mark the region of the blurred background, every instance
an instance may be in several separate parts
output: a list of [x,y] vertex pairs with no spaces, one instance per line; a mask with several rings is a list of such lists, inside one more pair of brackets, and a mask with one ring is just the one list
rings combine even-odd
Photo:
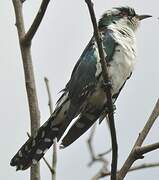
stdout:
[[[92,35],[93,30],[85,0],[81,1],[69,0],[65,1],[61,0],[56,1],[52,0],[49,5],[47,12],[32,44],[32,54],[37,90],[41,116],[41,124],[46,121],[49,116],[48,99],[44,80],[44,76],[48,77],[53,98],[54,104],[61,94],[57,94],[65,85],[69,79],[73,68]],[[159,83],[158,79],[159,75],[159,55],[158,50],[159,34],[158,36],[159,28],[158,12],[159,2],[155,0],[148,1],[140,0],[94,0],[96,14],[98,20],[104,11],[113,7],[127,5],[135,8],[136,12],[140,14],[151,14],[153,18],[145,20],[141,23],[140,27],[137,33],[138,51],[137,63],[136,68],[130,80],[127,82],[116,103],[117,109],[115,115],[116,126],[118,138],[119,154],[119,169],[127,157],[140,131],[143,127],[148,118],[159,95]],[[1,86],[0,101],[0,108],[1,126],[0,135],[1,139],[0,144],[0,156],[1,161],[0,166],[0,179],[11,180],[29,180],[29,170],[16,172],[15,169],[9,166],[10,160],[27,138],[26,132],[30,130],[30,123],[21,56],[19,47],[12,1],[1,1],[0,4],[0,79]],[[86,142],[89,132],[88,132],[77,141],[66,149],[58,151],[57,180],[89,180],[101,167],[100,163],[95,164],[89,169],[87,165],[91,161]],[[109,131],[104,121],[97,129],[94,141],[95,150],[98,153],[104,152],[110,148],[110,138]],[[39,7],[41,0],[27,0],[24,4],[24,13],[26,28],[27,30],[30,25]],[[130,173],[126,176],[125,180],[144,179],[146,180],[159,178],[159,167],[153,169],[141,170]],[[154,143],[158,141],[158,134],[159,124],[157,120],[144,144]],[[143,160],[138,160],[136,164],[152,162],[159,162],[159,149],[146,155]],[[41,180],[46,179],[51,179],[50,172],[42,160],[41,162]],[[50,162],[52,158],[52,150],[46,153],[46,157]],[[111,160],[110,154],[106,157]]]

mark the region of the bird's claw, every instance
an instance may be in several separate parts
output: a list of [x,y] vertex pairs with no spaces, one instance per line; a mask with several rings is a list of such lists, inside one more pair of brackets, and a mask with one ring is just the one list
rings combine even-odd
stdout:
[[107,82],[103,82],[102,84],[102,88],[104,88],[104,90],[108,88],[112,88],[112,82],[110,80]]

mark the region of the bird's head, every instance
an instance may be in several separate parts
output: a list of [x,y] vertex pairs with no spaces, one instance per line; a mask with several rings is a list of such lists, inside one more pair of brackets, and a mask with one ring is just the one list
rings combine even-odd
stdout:
[[152,17],[151,15],[140,15],[136,14],[135,10],[133,8],[127,7],[117,7],[110,10],[106,11],[103,15],[101,19],[99,21],[99,28],[103,28],[108,26],[112,24],[119,24],[119,23],[127,26],[133,30],[134,31],[136,30],[138,26],[140,21],[147,18]]

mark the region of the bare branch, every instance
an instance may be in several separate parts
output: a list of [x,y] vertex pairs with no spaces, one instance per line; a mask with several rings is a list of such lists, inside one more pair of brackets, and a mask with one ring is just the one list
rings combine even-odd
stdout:
[[103,172],[106,172],[104,173],[108,172],[108,162],[103,156],[109,153],[110,151],[109,149],[107,152],[99,154],[100,155],[96,155],[93,147],[93,139],[94,137],[97,124],[96,122],[91,129],[91,130],[88,140],[87,139],[88,147],[90,152],[91,158],[91,162],[87,165],[90,166],[95,163],[97,162],[101,162],[102,164],[102,168],[101,168]]
[[[91,129],[91,131],[89,137],[87,141],[88,145],[88,149],[89,149],[92,161],[91,162],[95,159],[95,154],[92,143],[94,136],[96,128],[97,123],[95,123]],[[93,163],[89,163],[89,167],[91,164]]]
[[52,172],[52,180],[56,180],[56,174],[57,160],[57,138],[54,139],[53,150],[53,155],[52,164],[52,168],[54,172],[53,174]]
[[159,99],[158,99],[156,104],[148,120],[143,129],[139,135],[139,136],[135,144],[135,146],[141,146],[143,142],[148,134],[153,125],[155,121],[159,115]]
[[[152,126],[159,115],[159,99],[158,99],[156,104],[148,120],[143,129],[139,135],[137,139],[133,148],[124,164],[118,173],[118,180],[123,180],[130,168],[134,162],[135,161],[140,158],[143,158],[142,154],[138,154],[137,151],[138,153],[138,148],[141,148],[141,146],[143,143],[143,142],[148,134]],[[152,148],[150,144],[149,149],[150,147]]]
[[103,166],[100,170],[95,176],[90,179],[93,180],[98,180],[103,177],[107,176],[109,176],[105,174],[107,174],[111,175],[111,172],[110,172]]
[[146,163],[148,164],[143,164],[136,166],[135,166],[131,168],[130,168],[128,172],[131,172],[137,170],[141,170],[146,168],[150,168],[159,167],[159,163]]
[[[35,81],[34,76],[32,61],[31,53],[30,48],[31,50],[31,45],[25,46],[25,45],[21,43],[21,39],[25,36],[25,32],[23,16],[22,9],[22,4],[20,0],[12,0],[14,8],[16,19],[16,25],[18,33],[19,40],[22,58],[24,71],[25,78],[25,82],[27,94],[28,101],[30,114],[31,126],[31,134],[34,135],[35,135],[36,132],[40,125],[40,114],[38,105],[38,101],[37,97]],[[39,164],[35,165],[34,164],[31,168],[31,180],[40,180],[40,171]]]
[[[53,154],[52,165],[52,169],[51,167],[50,171],[52,175],[52,180],[56,180],[56,173],[57,159],[57,138],[54,139],[53,148]],[[52,114],[53,110],[53,106],[51,94],[49,85],[49,81],[47,77],[45,77],[44,80],[45,82],[48,95],[48,105],[50,110],[50,114]]]
[[45,158],[44,156],[43,158],[42,158],[49,169],[52,175],[53,174],[55,173],[53,169],[50,165],[49,163]]
[[47,77],[44,78],[44,79],[46,86],[48,97],[48,107],[49,105],[50,114],[52,114],[53,110],[53,106],[51,94],[49,86],[49,81]]
[[[140,170],[144,169],[149,168],[159,167],[159,163],[143,163],[145,164],[137,165],[129,169],[128,172],[137,171],[135,170]],[[111,172],[105,172],[101,170],[90,180],[97,180],[104,177],[112,175],[111,174]]]
[[116,180],[117,162],[118,149],[117,142],[116,132],[115,128],[114,117],[114,111],[112,99],[111,90],[111,83],[109,77],[107,66],[106,62],[108,62],[107,58],[104,53],[102,42],[98,28],[96,19],[95,14],[93,7],[93,4],[91,0],[85,0],[85,1],[87,4],[91,18],[94,30],[94,34],[97,44],[100,58],[100,62],[102,67],[102,75],[104,82],[104,86],[108,103],[108,115],[110,126],[111,137],[112,143],[112,156],[111,173],[111,180]]
[[[116,173],[118,174],[117,179],[119,180],[123,180],[125,176],[128,172],[141,169],[154,167],[158,167],[159,165],[159,163],[154,163],[144,164],[137,166],[131,167],[134,162],[135,161],[140,158],[143,158],[143,154],[147,153],[156,149],[159,149],[159,143],[155,143],[150,145],[148,145],[141,147],[141,146],[144,141],[144,140],[148,134],[152,126],[159,115],[159,100],[158,100],[147,122],[136,141],[136,142],[130,154],[124,164],[122,168]],[[111,175],[111,172],[107,172],[102,168],[92,179],[92,180],[96,180],[101,178],[107,176]]]
[[136,152],[138,155],[142,155],[155,150],[158,149],[159,149],[159,142],[157,143],[152,144],[145,146],[136,148]]
[[39,29],[40,23],[41,23],[46,11],[48,5],[50,1],[51,0],[43,0],[41,4],[37,14],[30,28],[26,34],[25,35],[24,37],[23,35],[22,43],[28,45],[26,44],[30,44],[34,36],[37,31],[38,27]]
[[98,156],[103,156],[109,154],[112,150],[112,148],[111,148],[106,151],[106,152],[98,154]]

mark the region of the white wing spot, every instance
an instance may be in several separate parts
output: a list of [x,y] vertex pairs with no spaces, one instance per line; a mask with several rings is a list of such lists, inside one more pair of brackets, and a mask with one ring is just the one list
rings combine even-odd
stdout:
[[37,149],[36,152],[36,154],[42,154],[44,152],[40,149]]
[[38,161],[35,159],[33,159],[32,162],[33,164],[37,164]]
[[33,137],[34,139],[37,135],[37,132],[35,132],[35,135],[34,133]]
[[51,142],[51,139],[47,138],[46,139],[45,137],[44,142]]
[[41,137],[42,139],[45,135],[45,131],[43,131]]
[[25,149],[25,151],[28,151],[28,146],[26,144]]
[[58,131],[60,129],[56,127],[53,127],[52,130],[54,131]]
[[22,157],[22,152],[20,150],[18,153],[19,157]]
[[95,75],[97,78],[102,71],[101,64],[100,62],[99,62],[97,62],[96,67],[96,71]]
[[33,140],[32,145],[32,147],[34,147],[36,143],[35,140]]

